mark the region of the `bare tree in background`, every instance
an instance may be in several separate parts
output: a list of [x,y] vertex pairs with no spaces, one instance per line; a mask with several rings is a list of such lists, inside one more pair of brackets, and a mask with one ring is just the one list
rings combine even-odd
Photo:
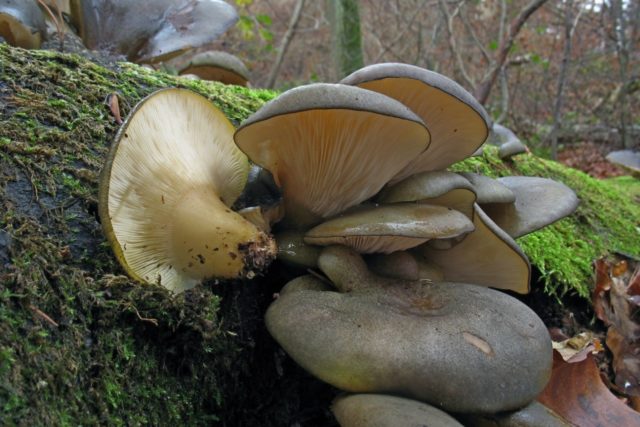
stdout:
[[575,12],[574,0],[565,0],[564,5],[564,18],[563,22],[564,30],[564,43],[563,54],[558,83],[554,108],[552,128],[548,137],[551,145],[551,156],[553,160],[557,159],[558,149],[558,131],[561,123],[564,98],[564,93],[566,80],[569,70],[571,57],[573,36],[581,16],[584,9],[580,8]]
[[274,64],[269,74],[266,85],[267,88],[273,88],[281,67],[285,55],[289,47],[291,41],[296,31],[305,2],[305,0],[297,0],[294,10],[291,16],[287,30],[278,49],[278,53]]
[[331,25],[333,38],[332,42],[333,58],[335,69],[335,80],[341,79],[352,72],[364,66],[362,47],[362,39],[360,26],[359,5],[358,0],[327,0],[327,16]]

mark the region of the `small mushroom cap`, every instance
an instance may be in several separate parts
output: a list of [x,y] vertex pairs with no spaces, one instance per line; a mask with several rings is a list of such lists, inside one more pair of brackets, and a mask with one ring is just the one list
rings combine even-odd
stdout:
[[494,223],[483,211],[479,206],[475,204],[475,213],[473,221],[475,230],[454,246],[447,249],[439,249],[424,245],[416,249],[423,255],[425,260],[432,262],[441,267],[446,280],[463,282],[509,290],[524,294],[529,292],[530,273],[531,269],[528,259],[513,239]]
[[251,160],[271,172],[277,185],[282,188],[286,214],[285,219],[299,226],[310,225],[337,214],[372,197],[397,173],[429,145],[429,133],[421,120],[404,105],[381,94],[354,87],[335,84],[313,84],[289,90],[266,104],[246,120],[236,132],[235,141]]
[[507,159],[517,154],[520,154],[528,152],[528,150],[525,144],[518,140],[512,140],[503,144],[499,147],[498,154],[500,159]]
[[468,218],[472,218],[474,205],[476,198],[473,185],[469,181],[457,174],[445,171],[420,172],[390,186],[385,187],[376,198],[380,203],[414,202],[419,202],[448,207],[464,213]]
[[476,202],[481,205],[488,203],[513,203],[515,200],[515,196],[512,191],[498,180],[480,174],[468,172],[463,172],[459,174],[469,181],[472,185],[477,198]]
[[306,243],[324,246],[339,244],[354,248],[361,253],[372,253],[376,252],[387,253],[408,249],[419,245],[431,239],[449,238],[473,231],[473,224],[465,215],[457,211],[445,207],[426,204],[404,203],[390,205],[381,205],[364,208],[336,217],[318,225],[308,231],[304,239]]
[[617,150],[609,153],[606,157],[607,161],[614,163],[627,169],[636,175],[640,174],[640,152],[631,150]]
[[38,49],[46,35],[46,25],[43,14],[35,0],[0,0],[0,36],[4,38],[10,45],[28,49]]
[[579,204],[579,200],[574,191],[562,183],[547,178],[516,176],[498,178],[499,182],[509,188],[515,195],[515,204],[486,204],[481,207],[487,215],[504,231],[514,238],[533,232],[573,213]]
[[519,139],[512,130],[498,123],[493,123],[490,134],[487,140],[487,143],[497,146],[500,146],[508,142],[513,141],[519,141]]
[[108,51],[112,54],[125,55],[131,62],[157,62],[166,60],[185,51],[211,43],[237,21],[238,15],[232,6],[221,0],[158,0],[150,1],[128,0],[72,0],[72,21],[77,28],[86,46],[91,49]]
[[178,70],[180,75],[195,75],[204,80],[213,81],[218,81],[223,83],[243,86],[247,86],[249,79],[249,72],[244,63],[237,57],[224,51],[209,51],[194,55],[188,62]]
[[443,411],[427,404],[413,400],[394,396],[377,394],[356,394],[341,396],[335,399],[331,408],[341,427],[383,427],[387,426],[404,427],[420,426],[439,427],[464,427],[459,422]]
[[234,129],[228,119],[204,97],[183,89],[166,89],[154,93],[139,103],[121,128],[107,160],[100,182],[99,212],[103,228],[120,262],[132,277],[148,283],[158,283],[176,292],[191,288],[203,279],[211,277],[228,279],[250,277],[269,263],[275,254],[275,245],[271,238],[228,207],[236,200],[247,178],[248,161],[233,143],[232,137]]
[[393,181],[397,181],[418,172],[444,169],[454,163],[472,155],[482,144],[488,136],[490,120],[485,110],[475,98],[461,86],[449,78],[437,73],[412,65],[396,63],[384,63],[367,66],[346,77],[341,83],[355,85],[391,96],[406,105],[423,119],[431,133],[432,143],[428,150],[422,154],[406,168],[399,172]]

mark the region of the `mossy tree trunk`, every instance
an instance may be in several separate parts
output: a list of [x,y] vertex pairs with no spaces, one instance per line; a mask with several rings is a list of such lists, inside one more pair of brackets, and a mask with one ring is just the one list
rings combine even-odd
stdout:
[[310,422],[324,423],[331,393],[292,364],[270,338],[263,327],[263,314],[274,294],[288,278],[276,265],[267,276],[243,283],[207,284],[175,298],[158,286],[142,286],[124,276],[102,234],[97,213],[97,183],[104,159],[118,126],[104,99],[116,93],[123,117],[143,97],[161,87],[183,86],[204,94],[223,110],[236,125],[274,94],[177,79],[128,64],[95,64],[76,56],[41,51],[27,52],[1,44],[0,55],[0,425],[200,425],[247,425],[276,426]]
[[327,0],[327,15],[331,25],[332,33],[332,54],[334,63],[336,80],[340,80],[358,69],[364,66],[363,58],[361,30],[359,12],[359,4],[358,0]]

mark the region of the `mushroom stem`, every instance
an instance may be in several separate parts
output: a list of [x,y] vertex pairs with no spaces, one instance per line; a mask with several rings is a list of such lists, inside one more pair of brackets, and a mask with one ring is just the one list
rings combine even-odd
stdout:
[[196,279],[203,277],[236,278],[252,276],[252,270],[265,265],[274,257],[276,249],[273,240],[251,223],[225,205],[212,188],[199,188],[186,192],[181,201],[176,203],[174,213],[175,218],[189,218],[189,221],[172,221],[173,225],[170,234],[177,268],[185,274]]
[[366,264],[360,255],[354,250],[345,246],[337,245],[333,245],[323,249],[318,259],[318,266],[329,278],[340,292],[350,292],[357,289],[371,288],[383,286],[384,280],[370,272]]

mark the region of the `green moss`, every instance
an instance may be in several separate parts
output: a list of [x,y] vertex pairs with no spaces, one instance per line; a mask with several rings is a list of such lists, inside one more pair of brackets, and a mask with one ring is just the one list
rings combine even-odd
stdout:
[[[232,425],[255,425],[265,418],[263,425],[283,425],[296,409],[273,405],[250,412],[264,401],[262,389],[279,396],[298,393],[295,386],[279,389],[277,367],[268,356],[262,361],[253,352],[275,352],[272,341],[254,342],[263,333],[262,315],[274,291],[265,286],[237,284],[204,286],[176,297],[155,286],[142,286],[125,278],[103,236],[97,218],[98,177],[107,152],[119,126],[105,101],[109,94],[117,94],[122,118],[145,96],[158,89],[173,86],[189,88],[211,99],[236,125],[276,94],[177,78],[129,64],[97,65],[80,57],[44,51],[25,51],[0,44],[0,261],[0,420],[2,425],[37,425],[60,426],[91,425],[209,425],[220,417]],[[235,307],[243,294],[243,309]],[[216,293],[225,294],[225,304]]]
[[624,177],[611,180],[597,180],[577,170],[563,166],[559,163],[529,154],[522,154],[502,163],[495,147],[488,147],[482,156],[468,159],[453,166],[453,170],[460,171],[465,170],[478,172],[493,177],[513,175],[538,176],[550,178],[564,183],[576,192],[581,203],[573,215],[541,230],[520,238],[518,242],[529,257],[532,264],[540,272],[543,285],[547,293],[559,296],[572,292],[588,299],[593,284],[592,264],[594,260],[613,252],[619,252],[635,256],[640,256],[640,206],[637,199],[639,183],[631,177]]

